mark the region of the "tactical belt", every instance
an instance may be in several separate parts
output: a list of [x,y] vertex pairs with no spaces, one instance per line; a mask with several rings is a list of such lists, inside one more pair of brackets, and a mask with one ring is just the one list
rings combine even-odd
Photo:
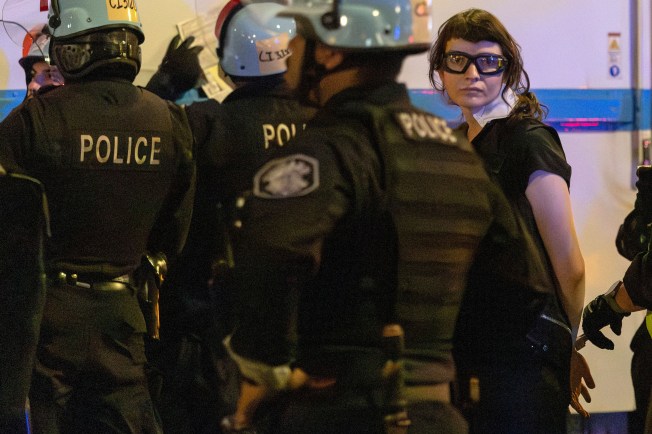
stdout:
[[451,399],[450,394],[450,383],[438,383],[438,384],[419,386],[406,386],[404,390],[404,397],[409,402],[414,402],[433,401],[450,403]]
[[54,285],[67,285],[87,289],[102,291],[121,291],[131,289],[129,285],[130,280],[130,276],[128,275],[119,276],[110,280],[94,281],[87,279],[83,279],[88,281],[79,280],[79,276],[75,273],[58,272],[54,276],[49,278],[49,282]]

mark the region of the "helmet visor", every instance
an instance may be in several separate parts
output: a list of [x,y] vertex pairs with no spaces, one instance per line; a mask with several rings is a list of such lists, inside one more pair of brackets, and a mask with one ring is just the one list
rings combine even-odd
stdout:
[[69,41],[63,40],[56,40],[52,48],[53,55],[57,65],[67,74],[74,75],[84,71],[89,65],[100,64],[104,61],[111,61],[122,60],[137,63],[138,69],[140,65],[140,49],[137,35],[130,31],[125,30],[121,31],[116,30],[108,33],[95,33],[73,38]]

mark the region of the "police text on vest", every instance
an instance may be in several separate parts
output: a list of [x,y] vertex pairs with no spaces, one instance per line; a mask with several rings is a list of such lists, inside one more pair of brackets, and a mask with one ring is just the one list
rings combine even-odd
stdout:
[[149,138],[144,136],[134,137],[124,137],[101,135],[94,137],[89,134],[80,134],[80,145],[79,162],[82,163],[88,162],[93,163],[116,165],[147,166],[155,166],[160,164],[161,141],[161,137],[154,136]]
[[421,112],[399,112],[395,114],[397,121],[401,127],[406,138],[413,140],[438,140],[445,143],[452,144],[456,143],[457,139],[444,119],[426,114]]

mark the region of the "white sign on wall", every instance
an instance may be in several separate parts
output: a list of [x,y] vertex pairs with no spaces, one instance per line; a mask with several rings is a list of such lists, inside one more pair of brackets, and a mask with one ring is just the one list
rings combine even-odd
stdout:
[[622,79],[621,38],[620,32],[608,32],[608,72],[610,77],[616,79]]

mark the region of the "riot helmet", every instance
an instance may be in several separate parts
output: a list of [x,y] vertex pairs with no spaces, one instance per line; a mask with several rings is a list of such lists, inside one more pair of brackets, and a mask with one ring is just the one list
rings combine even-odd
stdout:
[[295,19],[304,37],[316,40],[329,46],[352,51],[400,51],[408,54],[426,51],[431,44],[431,31],[430,0],[289,0],[289,7],[282,12],[282,16],[291,16]]
[[136,0],[111,0],[99,1],[77,0],[51,0],[48,16],[48,22],[52,40],[50,46],[50,56],[67,80],[85,77],[101,67],[104,75],[124,78],[133,81],[140,69],[141,63],[140,44],[145,40],[138,14]]
[[42,61],[49,63],[49,53],[50,37],[48,27],[47,25],[41,25],[27,33],[26,34],[23,41],[23,47],[22,56],[19,60],[19,64],[25,71],[29,71],[33,63]]
[[288,48],[289,40],[295,36],[295,24],[292,18],[277,16],[285,8],[279,4],[271,2],[251,3],[242,3],[238,0],[229,0],[218,15],[215,27],[215,35],[217,39],[217,53],[222,68],[226,74],[235,77],[259,77],[284,73],[286,69],[285,58],[291,54]]

